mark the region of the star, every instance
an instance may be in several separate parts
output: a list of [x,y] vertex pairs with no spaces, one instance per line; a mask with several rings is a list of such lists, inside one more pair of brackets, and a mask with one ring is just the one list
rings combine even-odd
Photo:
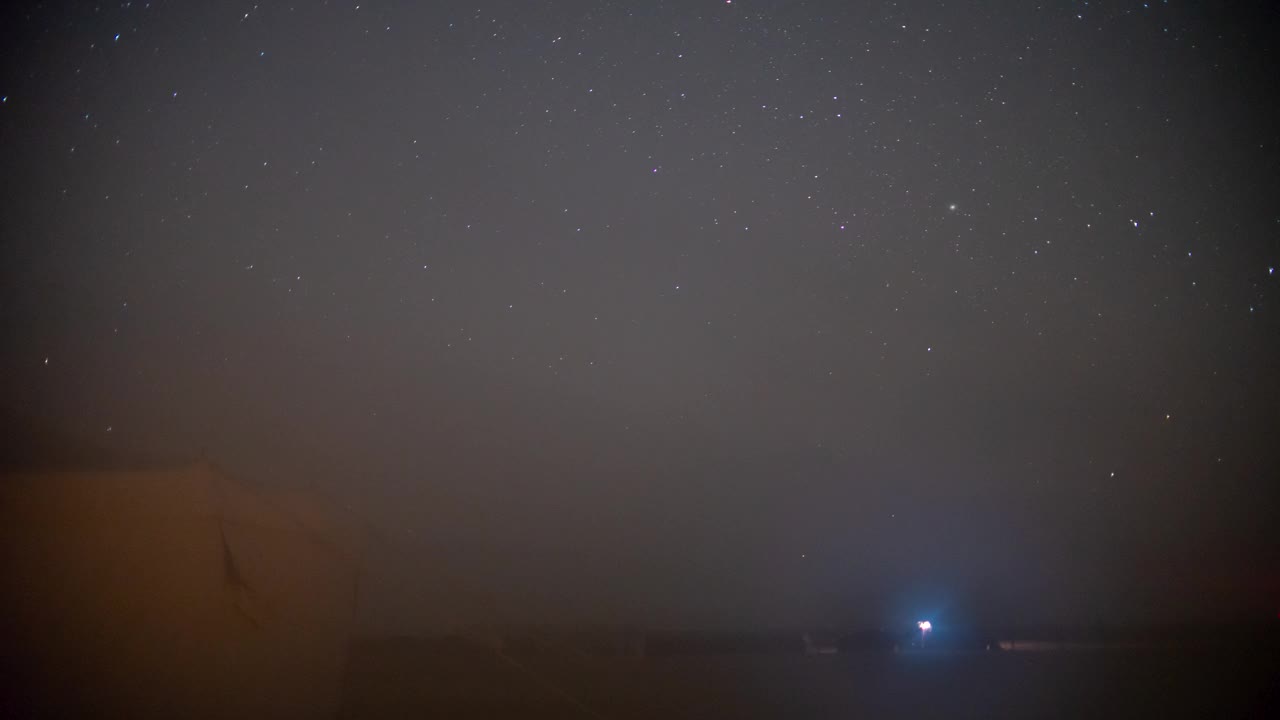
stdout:
[[[1276,450],[1261,422],[1280,399],[1269,375],[1280,283],[1279,215],[1235,160],[1255,154],[1258,168],[1278,152],[1268,131],[1280,114],[1255,102],[1245,120],[1214,90],[1225,77],[1240,97],[1266,97],[1254,50],[1274,46],[1275,24],[1244,22],[1246,13],[1190,13],[1143,2],[1074,21],[1072,13],[1007,12],[994,26],[957,3],[933,3],[928,14],[864,13],[843,0],[717,3],[745,11],[718,16],[662,2],[640,11],[493,12],[488,3],[255,4],[214,13],[208,23],[157,21],[145,3],[78,4],[5,34],[13,70],[0,78],[0,124],[28,143],[5,155],[11,182],[7,221],[22,231],[0,244],[6,284],[2,389],[17,407],[93,439],[110,416],[127,423],[120,441],[170,456],[182,437],[225,446],[210,449],[269,479],[277,431],[281,458],[317,446],[334,457],[321,482],[352,498],[375,494],[373,525],[405,514],[441,522],[440,536],[483,534],[450,507],[436,513],[424,498],[437,497],[463,508],[475,478],[499,501],[491,527],[516,527],[536,541],[581,534],[585,544],[686,547],[704,542],[693,522],[648,523],[627,498],[652,499],[670,488],[676,516],[741,530],[743,547],[769,547],[777,531],[818,545],[858,540],[851,563],[830,558],[803,570],[831,590],[876,584],[862,568],[898,567],[901,536],[888,530],[991,526],[902,571],[936,571],[939,591],[1025,598],[1028,613],[1054,603],[1041,591],[982,581],[981,561],[1018,536],[1000,517],[1019,505],[993,491],[989,502],[943,503],[942,498],[1022,486],[1026,467],[1064,521],[1039,530],[1046,542],[989,560],[1043,560],[1096,607],[1147,611],[1107,582],[1089,580],[1090,569],[1066,555],[1071,526],[1136,543],[1119,514],[1090,510],[1108,487],[1153,528],[1193,511],[1190,487],[1216,514],[1187,531],[1256,526]],[[1230,455],[1241,467],[1230,488],[1202,482],[1200,460]],[[928,499],[928,512],[900,525],[875,516],[907,495]],[[1127,62],[1120,76],[1092,49],[1121,32]],[[690,588],[747,587],[729,562]],[[1165,67],[1188,70],[1175,98],[1119,90],[1168,86]],[[1114,460],[1136,470],[1126,483],[1098,484],[1091,474]],[[1186,136],[1223,137],[1231,152],[1180,152]],[[1143,577],[1168,548],[1126,547]],[[1222,540],[1241,567],[1262,565],[1257,550]],[[948,343],[946,357],[913,358],[924,337]],[[1097,578],[1125,578],[1121,561],[1099,556]],[[625,523],[616,533],[590,529],[592,516]],[[658,571],[634,570],[637,588],[661,582]],[[806,480],[792,489],[774,481],[789,472]],[[706,499],[741,491],[743,503]]]

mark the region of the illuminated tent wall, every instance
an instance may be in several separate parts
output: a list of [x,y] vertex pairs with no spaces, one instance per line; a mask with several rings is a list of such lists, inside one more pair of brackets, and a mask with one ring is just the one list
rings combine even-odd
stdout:
[[[316,505],[294,497],[271,500],[202,463],[178,469],[144,471],[7,473],[0,482],[0,573],[5,589],[0,625],[5,694],[0,703],[37,716],[222,717],[328,717],[339,711],[347,645],[354,620],[359,578],[358,551],[318,531]],[[310,513],[292,513],[281,500]]]

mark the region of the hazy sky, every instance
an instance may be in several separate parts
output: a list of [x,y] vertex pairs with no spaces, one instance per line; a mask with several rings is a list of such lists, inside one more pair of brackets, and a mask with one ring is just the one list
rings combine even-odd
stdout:
[[210,457],[254,482],[314,483],[356,508],[432,584],[436,565],[546,614],[673,622],[874,622],[924,613],[1020,620],[1273,615],[1280,607],[1276,502],[1280,392],[1280,138],[1277,9],[1184,2],[402,2],[21,3],[0,15],[0,365],[5,413],[23,423],[119,452]]

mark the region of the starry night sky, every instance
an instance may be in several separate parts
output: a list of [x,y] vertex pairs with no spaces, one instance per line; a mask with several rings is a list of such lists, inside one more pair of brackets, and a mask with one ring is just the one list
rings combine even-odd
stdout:
[[1273,616],[1280,602],[1280,542],[1277,538],[1280,266],[1280,16],[1272,3],[1120,2],[402,2],[23,3],[0,16],[0,373],[8,422],[118,453],[210,458],[251,481],[314,486],[350,505],[429,578],[434,564],[554,615],[679,622],[866,622],[924,611],[1009,621]]

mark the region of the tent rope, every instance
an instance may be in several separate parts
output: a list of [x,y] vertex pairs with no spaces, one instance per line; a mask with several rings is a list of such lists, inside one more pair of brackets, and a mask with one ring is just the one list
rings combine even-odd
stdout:
[[500,649],[494,649],[495,655],[499,658],[532,678],[537,684],[559,696],[584,714],[596,720],[608,720],[608,718],[592,709],[571,693],[548,680],[508,655]]

